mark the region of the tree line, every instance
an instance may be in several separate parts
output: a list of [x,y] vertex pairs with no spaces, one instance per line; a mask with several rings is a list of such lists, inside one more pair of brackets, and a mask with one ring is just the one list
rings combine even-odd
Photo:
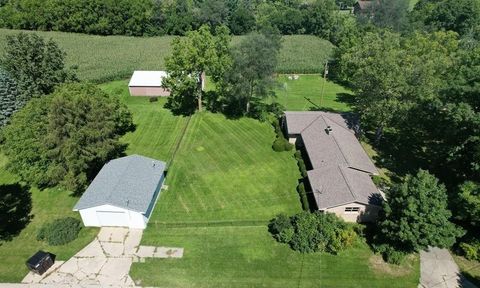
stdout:
[[[411,12],[407,11],[407,5],[400,0],[394,4],[386,0],[377,2],[355,20],[357,24],[350,31],[350,37],[339,42],[333,71],[336,79],[351,88],[355,94],[349,101],[361,119],[363,134],[375,147],[379,154],[377,163],[393,172],[393,182],[387,192],[387,198],[376,235],[377,249],[396,259],[400,258],[398,253],[406,253],[423,249],[430,245],[459,248],[465,254],[480,260],[479,212],[480,208],[480,81],[480,38],[478,32],[480,28],[480,0],[439,1],[420,0]],[[402,11],[391,7],[404,7]]]
[[214,27],[224,25],[228,27],[232,33],[238,35],[245,34],[265,25],[274,26],[283,34],[311,34],[326,37],[335,29],[338,7],[335,0],[318,0],[305,2],[300,0],[286,1],[270,0],[266,1],[250,0],[176,0],[167,1],[145,0],[30,0],[7,0],[0,9],[0,27],[18,29],[73,32],[103,35],[184,35],[189,31],[196,30],[205,24]]
[[78,82],[73,69],[64,66],[64,53],[53,40],[46,40],[35,34],[20,33],[8,36],[4,54],[0,58],[0,149],[9,159],[7,169],[19,176],[27,183],[42,188],[59,185],[75,194],[81,194],[106,161],[125,154],[126,144],[120,142],[119,137],[134,129],[131,113],[123,103],[91,84]]

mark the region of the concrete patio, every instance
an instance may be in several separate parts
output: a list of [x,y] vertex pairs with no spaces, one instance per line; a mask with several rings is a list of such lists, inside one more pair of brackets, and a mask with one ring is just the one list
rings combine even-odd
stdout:
[[133,262],[143,262],[145,258],[149,257],[166,258],[181,258],[183,255],[183,248],[154,247],[155,246],[139,246],[143,231],[139,229],[115,228],[107,228],[103,227],[100,231],[98,235],[93,241],[71,258],[64,262],[58,261],[42,276],[30,272],[21,282],[25,284],[43,284],[55,286],[72,287],[135,287],[136,285],[129,275],[130,268]]

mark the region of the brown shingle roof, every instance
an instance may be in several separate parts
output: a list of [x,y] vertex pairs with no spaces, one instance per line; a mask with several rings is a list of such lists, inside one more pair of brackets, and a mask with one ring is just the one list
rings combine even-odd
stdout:
[[307,172],[317,205],[319,209],[325,209],[349,203],[356,202],[368,205],[380,205],[379,200],[382,196],[370,178],[369,174],[342,166],[326,166],[321,168],[312,170]]
[[371,179],[369,174],[378,174],[377,169],[355,136],[356,123],[352,119],[351,115],[325,112],[285,112],[288,134],[300,134],[313,169],[307,173],[319,210],[354,202],[377,205],[380,194]]

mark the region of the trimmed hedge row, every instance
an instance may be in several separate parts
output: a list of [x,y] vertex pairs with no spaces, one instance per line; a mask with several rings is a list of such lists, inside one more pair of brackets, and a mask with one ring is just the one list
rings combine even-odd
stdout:
[[271,122],[274,127],[276,135],[276,138],[272,146],[273,150],[277,152],[290,151],[293,149],[294,145],[288,142],[288,141],[285,137],[281,129],[278,119],[275,119],[275,120]]

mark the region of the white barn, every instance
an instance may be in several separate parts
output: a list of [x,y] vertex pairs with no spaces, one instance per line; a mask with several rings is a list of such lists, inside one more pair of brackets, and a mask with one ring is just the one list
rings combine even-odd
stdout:
[[107,226],[126,227],[140,229],[145,229],[161,191],[164,178],[166,164],[161,161],[138,155],[132,155],[112,160],[105,164],[87,189],[75,206],[73,210],[79,212],[85,226],[103,227]]
[[129,82],[129,91],[131,96],[170,96],[170,91],[162,87],[162,83],[164,78],[168,76],[167,71],[134,71],[134,72]]

